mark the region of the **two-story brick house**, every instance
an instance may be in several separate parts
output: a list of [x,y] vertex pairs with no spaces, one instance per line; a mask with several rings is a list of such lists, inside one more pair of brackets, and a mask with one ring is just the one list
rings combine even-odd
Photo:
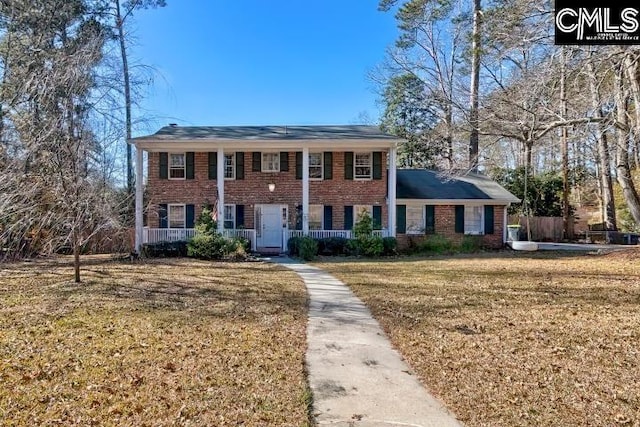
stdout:
[[393,235],[395,204],[395,160],[398,138],[383,133],[375,126],[301,126],[181,127],[173,125],[162,128],[152,135],[131,139],[137,150],[138,167],[137,176],[142,176],[142,151],[148,152],[147,193],[149,204],[146,229],[142,229],[142,181],[137,182],[136,247],[145,241],[188,237],[203,205],[211,204],[217,214],[219,229],[224,232],[248,237],[256,249],[278,251],[284,249],[289,236],[295,234],[310,233],[315,236],[347,235],[361,210],[368,210],[383,235]]
[[143,181],[136,181],[136,249],[144,242],[186,239],[194,234],[193,224],[204,205],[212,205],[221,233],[243,236],[251,240],[254,250],[279,252],[285,249],[289,238],[294,235],[310,235],[314,237],[349,236],[359,213],[365,209],[371,215],[381,236],[398,236],[400,247],[411,240],[437,233],[458,242],[466,234],[480,235],[486,246],[501,247],[505,240],[506,206],[519,200],[485,176],[469,174],[459,177],[444,177],[432,171],[396,169],[396,150],[402,140],[383,133],[376,126],[301,126],[179,127],[171,124],[152,135],[131,139],[137,150],[137,176],[142,176],[143,151],[148,152],[147,188],[148,206],[146,227],[143,227]]

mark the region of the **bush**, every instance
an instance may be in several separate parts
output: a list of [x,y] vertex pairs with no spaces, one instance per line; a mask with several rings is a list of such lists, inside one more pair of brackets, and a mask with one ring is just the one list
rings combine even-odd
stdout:
[[216,234],[199,234],[189,241],[188,246],[188,256],[195,258],[208,260],[217,259],[222,259],[227,254],[228,240],[219,234],[215,233]]
[[288,240],[287,244],[288,254],[293,257],[297,257],[298,256],[300,251],[299,250],[302,237],[292,237]]
[[362,236],[356,239],[356,240],[360,254],[367,257],[378,257],[382,254],[384,249],[383,244],[383,239],[378,236]]
[[141,256],[150,258],[159,257],[182,257],[187,256],[187,241],[181,241],[169,242],[163,241],[165,242],[147,243],[142,245],[141,252]]
[[303,260],[308,261],[314,260],[318,253],[318,245],[317,241],[310,237],[305,236],[300,239],[299,248],[299,255]]
[[465,235],[461,243],[459,248],[462,253],[472,253],[480,251],[482,247],[482,237],[480,236]]
[[332,256],[343,255],[347,252],[347,245],[348,239],[341,237],[332,237],[328,238],[323,238],[318,241],[318,250],[319,254],[328,256]]
[[442,236],[438,235],[433,235],[428,237],[424,240],[416,244],[415,249],[416,253],[433,253],[440,254],[452,252],[455,248],[452,242],[446,238]]
[[385,237],[382,239],[383,247],[383,255],[388,256],[397,255],[397,239],[394,237]]

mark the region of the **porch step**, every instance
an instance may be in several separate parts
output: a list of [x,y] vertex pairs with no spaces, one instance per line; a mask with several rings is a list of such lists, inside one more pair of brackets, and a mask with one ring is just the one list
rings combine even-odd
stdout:
[[278,255],[284,252],[282,250],[280,247],[259,247],[255,250],[261,255]]

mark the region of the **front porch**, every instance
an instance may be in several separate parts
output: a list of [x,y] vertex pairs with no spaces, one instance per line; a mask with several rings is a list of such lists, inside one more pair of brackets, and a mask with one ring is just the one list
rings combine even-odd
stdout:
[[[185,241],[189,240],[197,234],[195,228],[151,228],[145,227],[143,231],[143,243],[153,243],[164,242]],[[288,240],[293,237],[309,236],[315,239],[319,239],[336,237],[349,239],[353,238],[353,234],[352,230],[310,230],[306,231],[300,230],[282,230],[279,246],[269,247],[272,250],[286,251]],[[252,229],[223,229],[222,234],[227,237],[239,237],[247,239],[251,242],[251,250],[255,251],[266,248],[259,248],[256,230]],[[382,237],[389,237],[391,234],[385,229],[381,230],[374,230],[372,234]]]

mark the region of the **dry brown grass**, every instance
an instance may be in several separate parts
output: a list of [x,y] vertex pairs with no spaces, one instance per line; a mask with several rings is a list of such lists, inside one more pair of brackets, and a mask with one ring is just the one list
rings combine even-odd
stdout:
[[398,348],[425,383],[468,426],[640,426],[640,251],[604,256],[580,256],[568,254],[487,254],[446,259],[405,259],[383,262],[328,262],[320,265],[346,282],[366,302]]
[[308,390],[304,371],[306,296],[303,285],[296,275],[277,266],[259,263],[231,264],[167,259],[142,263],[113,262],[100,257],[89,259],[84,272],[85,283],[77,285],[72,282],[72,271],[67,260],[0,265],[0,424],[10,426],[55,425],[111,425],[160,426],[165,425],[224,426],[305,425],[307,421]]

